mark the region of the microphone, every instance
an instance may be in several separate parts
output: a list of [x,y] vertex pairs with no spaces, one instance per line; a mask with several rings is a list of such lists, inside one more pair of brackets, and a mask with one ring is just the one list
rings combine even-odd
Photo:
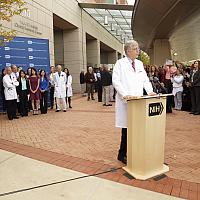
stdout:
[[153,77],[153,82],[156,83],[160,83],[158,77]]
[[167,91],[165,87],[164,88],[160,82],[158,77],[154,77],[153,80],[154,83],[158,85],[161,89],[163,91],[166,93],[167,93]]

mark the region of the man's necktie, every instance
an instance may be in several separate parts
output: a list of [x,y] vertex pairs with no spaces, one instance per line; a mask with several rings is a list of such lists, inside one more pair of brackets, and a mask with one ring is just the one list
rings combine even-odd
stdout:
[[134,69],[135,72],[135,62],[133,60],[132,64],[132,68]]

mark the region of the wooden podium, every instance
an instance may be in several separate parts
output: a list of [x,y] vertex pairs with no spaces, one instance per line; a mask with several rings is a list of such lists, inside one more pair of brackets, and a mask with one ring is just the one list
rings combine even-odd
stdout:
[[123,168],[123,169],[135,178],[141,180],[145,180],[155,176],[160,175],[169,171],[169,167],[164,164],[164,156],[165,134],[166,112],[166,97],[170,95],[168,94],[164,95],[148,96],[134,97],[128,100],[128,125],[127,148],[127,166]]

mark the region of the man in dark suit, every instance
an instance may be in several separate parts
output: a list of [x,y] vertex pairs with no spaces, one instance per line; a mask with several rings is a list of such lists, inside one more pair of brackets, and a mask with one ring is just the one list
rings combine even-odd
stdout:
[[196,115],[200,115],[200,62],[198,61],[194,61],[198,63],[197,70],[193,77],[193,81],[194,93],[195,109],[193,114]]
[[194,114],[196,115],[200,114],[200,108],[196,108],[198,107],[198,103],[200,103],[199,88],[200,90],[200,79],[199,75],[200,71],[199,72],[200,68],[200,64],[199,61],[195,61],[193,65],[193,69],[191,70],[190,77],[190,88],[191,100],[192,108],[190,114]]

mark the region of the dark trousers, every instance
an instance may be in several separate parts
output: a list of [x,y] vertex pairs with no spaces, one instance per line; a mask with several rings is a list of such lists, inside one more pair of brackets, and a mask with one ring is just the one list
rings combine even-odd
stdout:
[[19,96],[19,100],[20,100],[19,104],[20,104],[19,108],[20,112],[19,112],[21,116],[28,116],[28,102],[27,91],[26,90],[24,91],[22,90]]
[[[173,100],[173,96],[169,96],[168,98],[167,96],[167,100],[166,111],[167,113],[171,113],[172,111]],[[172,88],[173,90],[171,80],[170,79],[166,79],[164,83],[167,90],[168,95],[169,94],[172,93]]]
[[87,83],[87,88],[88,98],[90,98],[90,93],[91,95],[92,100],[94,97],[93,93],[94,95],[94,84],[92,83]]
[[28,99],[28,109],[29,111],[33,110],[32,106],[31,101],[32,100]]
[[47,112],[47,108],[48,104],[47,106],[48,96],[48,91],[44,91],[46,92],[41,92],[40,97],[40,109],[42,114],[46,114]]
[[115,101],[116,93],[117,93],[114,87],[114,91],[113,98]]
[[15,99],[13,100],[6,100],[7,115],[10,120],[11,120],[16,117],[17,102],[17,100]]
[[122,128],[121,133],[121,142],[119,151],[118,155],[118,159],[119,158],[123,159],[127,154],[127,128]]
[[6,102],[4,92],[2,95],[2,107],[4,113],[6,110]]
[[195,89],[194,87],[190,87],[190,90],[191,102],[192,105],[191,112],[196,112],[196,102]]
[[195,99],[195,112],[200,113],[200,87],[196,86],[194,87]]
[[17,114],[20,114],[20,102],[17,102]]
[[54,106],[54,87],[51,87],[50,90],[50,104],[52,110]]
[[102,86],[98,86],[98,102],[102,102]]
[[71,106],[71,97],[66,97],[66,105],[68,102],[70,108]]

